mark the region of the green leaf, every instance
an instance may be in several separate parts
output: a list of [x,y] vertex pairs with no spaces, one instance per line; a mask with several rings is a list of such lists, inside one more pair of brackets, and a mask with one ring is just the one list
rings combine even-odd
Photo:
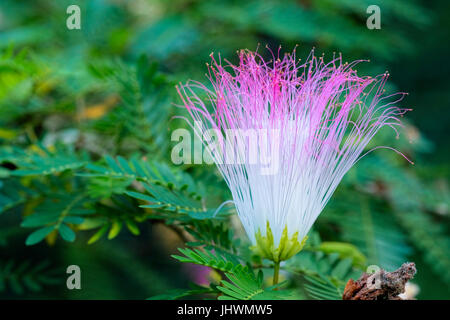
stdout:
[[142,200],[149,201],[153,202],[157,200],[156,199],[148,195],[136,192],[130,191],[128,191],[124,193],[134,198]]
[[87,162],[78,158],[78,156],[68,150],[58,150],[52,153],[41,145],[36,145],[38,151],[24,151],[18,148],[12,147],[5,147],[0,149],[0,162],[6,161],[12,163],[19,168],[11,172],[11,175],[16,176],[43,175],[49,175],[62,172],[68,170],[73,170],[84,166]]
[[126,220],[125,222],[127,227],[131,233],[135,235],[139,235],[140,233],[140,231],[138,227],[135,222],[134,222],[130,220]]
[[63,191],[59,193],[53,193],[45,198],[45,200],[36,207],[31,215],[26,215],[21,225],[23,227],[50,227],[58,229],[61,236],[65,241],[74,241],[75,237],[75,233],[65,224],[67,223],[80,224],[84,221],[84,217],[94,213],[94,211],[89,209],[84,208],[83,194],[74,195]]
[[39,243],[41,241],[54,230],[54,226],[48,226],[50,227],[45,227],[37,230],[30,234],[27,238],[25,243],[29,246],[32,245]]
[[107,225],[105,225],[97,231],[88,241],[87,243],[90,244],[92,244],[98,241],[107,231],[109,226]]
[[193,263],[210,267],[224,272],[228,280],[222,280],[221,285],[216,288],[226,295],[220,297],[220,299],[240,299],[245,300],[256,299],[282,299],[287,297],[286,292],[278,291],[273,291],[276,287],[267,288],[263,288],[263,276],[259,273],[257,277],[248,267],[227,258],[226,256],[206,250],[183,248],[178,249],[184,256],[172,255],[172,257],[182,262]]
[[119,234],[122,227],[122,223],[119,221],[114,221],[112,224],[111,228],[108,234],[108,238],[109,240],[113,239]]
[[72,242],[75,240],[76,236],[74,231],[69,227],[65,224],[61,224],[59,227],[59,233],[63,239],[67,241]]
[[303,276],[307,283],[303,286],[309,298],[316,300],[342,300],[343,291],[336,286],[329,280],[321,276],[318,275],[314,276]]
[[331,253],[335,252],[339,254],[341,259],[350,258],[354,265],[363,268],[366,262],[366,257],[361,253],[357,247],[349,243],[339,242],[334,242],[328,241],[330,242],[322,242],[317,249],[325,253]]
[[0,294],[9,288],[17,295],[21,295],[29,291],[33,292],[42,291],[43,288],[52,285],[61,285],[62,280],[57,274],[60,274],[60,270],[50,268],[50,264],[47,260],[41,261],[36,261],[26,260],[22,261],[12,260],[6,260],[6,262],[0,260]]

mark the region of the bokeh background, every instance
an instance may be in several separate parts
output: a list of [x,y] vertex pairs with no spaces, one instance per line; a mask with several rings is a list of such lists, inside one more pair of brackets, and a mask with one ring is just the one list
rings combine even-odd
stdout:
[[[430,1],[406,0],[290,0],[286,1],[258,0],[239,1],[229,0],[92,0],[88,1],[2,0],[0,6],[0,209],[0,298],[34,298],[143,299],[197,281],[209,271],[182,266],[169,256],[184,244],[177,234],[158,221],[140,220],[110,241],[105,235],[90,245],[94,231],[79,231],[74,243],[52,236],[33,246],[26,246],[25,241],[31,230],[21,226],[24,216],[36,213],[45,196],[45,189],[68,189],[82,178],[66,173],[63,186],[54,181],[62,176],[10,175],[26,154],[41,146],[51,150],[69,148],[75,155],[97,160],[106,154],[128,158],[135,155],[170,163],[170,131],[181,124],[170,120],[173,115],[183,113],[174,105],[179,103],[174,86],[189,79],[205,80],[206,67],[211,51],[236,62],[236,50],[243,48],[254,50],[260,45],[260,54],[267,55],[264,45],[290,52],[298,43],[297,56],[306,57],[313,46],[329,60],[334,52],[341,52],[345,60],[371,59],[357,69],[362,74],[375,75],[388,70],[391,75],[387,90],[409,92],[400,105],[413,108],[404,119],[405,127],[396,141],[392,131],[382,131],[375,142],[398,148],[416,163],[411,165],[393,152],[381,149],[369,155],[350,171],[314,227],[324,240],[352,242],[367,258],[367,264],[375,264],[392,271],[408,260],[416,262],[418,272],[413,282],[418,290],[417,299],[450,299],[449,170],[450,45],[450,2],[443,0]],[[204,186],[208,200],[216,205],[230,197],[213,167],[200,168],[182,167]],[[82,187],[92,190],[92,197],[99,203],[112,196],[121,187],[98,181]],[[67,290],[65,286],[65,268],[71,264],[80,265],[82,272],[82,290]],[[68,30],[66,7],[76,3],[81,9],[81,30]],[[381,10],[381,30],[369,30],[366,26],[368,5],[378,5]],[[209,190],[212,184],[221,192]],[[146,79],[139,78],[139,69]]]

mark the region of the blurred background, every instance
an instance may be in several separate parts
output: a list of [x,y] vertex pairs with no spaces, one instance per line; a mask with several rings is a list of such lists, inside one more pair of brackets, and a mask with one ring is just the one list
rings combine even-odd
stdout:
[[[379,149],[362,160],[349,172],[315,225],[316,230],[324,240],[348,242],[355,245],[367,259],[367,264],[375,264],[392,271],[407,261],[415,261],[418,271],[413,281],[417,299],[450,299],[449,167],[450,47],[450,2],[443,0],[339,0],[242,1],[226,0],[92,0],[88,1],[2,0],[0,4],[0,201],[0,298],[32,298],[143,299],[173,288],[185,287],[209,271],[182,266],[170,257],[183,243],[176,233],[162,223],[134,217],[127,229],[110,240],[101,233],[77,229],[77,239],[73,242],[50,235],[38,244],[28,246],[24,244],[31,230],[23,226],[24,217],[42,210],[42,201],[51,190],[66,190],[68,194],[77,188],[88,188],[93,203],[99,205],[118,194],[121,187],[99,179],[83,184],[82,177],[67,171],[57,175],[11,175],[11,171],[30,161],[28,155],[39,147],[94,161],[106,154],[128,158],[135,156],[158,160],[170,165],[170,131],[180,125],[170,117],[183,112],[174,106],[179,103],[174,86],[189,79],[205,81],[206,64],[212,51],[235,63],[237,50],[244,48],[255,50],[259,43],[261,55],[267,55],[264,45],[290,52],[298,43],[297,56],[306,58],[312,47],[330,61],[334,52],[341,52],[345,60],[371,59],[357,68],[360,74],[375,75],[388,70],[391,75],[387,90],[409,92],[400,106],[414,108],[404,118],[405,127],[398,140],[392,131],[381,131],[375,143],[393,146],[407,155],[416,165],[411,165],[393,152]],[[209,201],[216,205],[229,198],[223,183],[212,166],[200,167],[182,167],[203,187]],[[80,265],[82,272],[82,290],[68,290],[65,286],[65,268],[72,264]],[[66,26],[67,6],[77,4],[81,10],[81,30],[69,30]],[[381,29],[369,30],[366,25],[368,5],[378,5],[381,13]]]

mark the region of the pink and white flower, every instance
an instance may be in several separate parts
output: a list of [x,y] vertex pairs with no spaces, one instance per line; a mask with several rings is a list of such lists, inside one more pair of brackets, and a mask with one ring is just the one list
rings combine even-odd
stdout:
[[[397,127],[401,125],[399,117],[409,110],[394,105],[403,98],[404,93],[383,96],[383,89],[388,77],[387,73],[374,77],[358,76],[354,67],[363,60],[343,64],[341,56],[333,58],[331,62],[325,63],[322,57],[316,58],[312,52],[305,63],[299,63],[294,53],[285,55],[281,60],[272,54],[273,59],[267,63],[257,52],[243,50],[238,53],[239,57],[238,65],[212,58],[212,65],[208,65],[211,88],[195,81],[190,81],[177,89],[192,119],[219,134],[215,144],[204,143],[230,189],[237,212],[248,235],[253,243],[265,252],[264,256],[271,259],[285,260],[302,248],[286,246],[285,240],[301,243],[330,198],[345,174],[362,156],[367,145],[382,127],[389,126],[398,134]],[[231,129],[240,132],[251,129],[267,132],[259,139],[270,147],[277,146],[277,170],[269,175],[261,171],[263,163],[249,163],[244,155],[242,146],[251,147],[246,141],[248,136],[238,135],[234,150],[241,160],[238,164],[223,162],[223,154],[227,152],[223,137],[224,132]],[[273,247],[264,249],[263,238]],[[213,140],[212,134],[206,134],[206,140]],[[259,147],[258,153],[265,152]]]

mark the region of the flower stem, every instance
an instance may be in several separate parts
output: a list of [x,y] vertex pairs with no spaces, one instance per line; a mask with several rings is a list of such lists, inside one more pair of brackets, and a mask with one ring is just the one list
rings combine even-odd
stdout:
[[280,262],[275,262],[274,265],[274,270],[273,281],[273,285],[279,284],[278,283],[279,276]]

